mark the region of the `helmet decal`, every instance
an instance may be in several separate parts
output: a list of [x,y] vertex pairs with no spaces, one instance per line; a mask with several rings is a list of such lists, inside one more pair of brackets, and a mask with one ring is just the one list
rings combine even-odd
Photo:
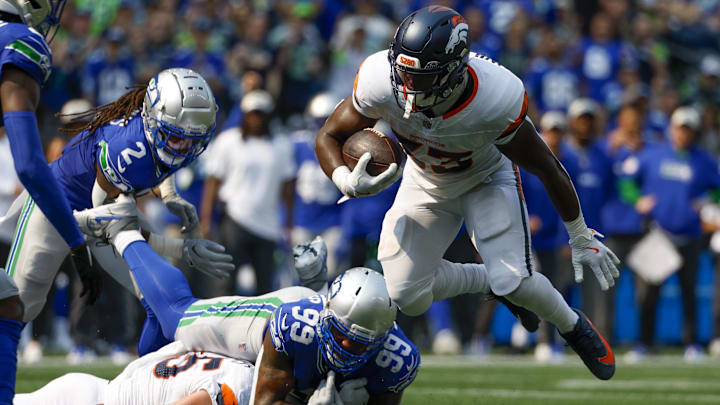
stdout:
[[469,26],[461,16],[456,16],[452,19],[454,26],[447,44],[445,48],[445,53],[450,54],[454,52],[457,45],[461,43],[467,44],[467,39],[469,31]]
[[345,273],[341,273],[332,283],[330,287],[329,298],[331,299],[335,297],[338,293],[340,290],[342,286],[342,277],[343,279]]

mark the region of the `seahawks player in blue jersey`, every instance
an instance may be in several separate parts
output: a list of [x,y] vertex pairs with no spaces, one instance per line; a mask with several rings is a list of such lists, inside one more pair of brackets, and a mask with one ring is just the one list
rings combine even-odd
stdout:
[[[34,111],[38,103],[40,88],[49,77],[51,68],[51,53],[45,38],[58,23],[64,4],[64,0],[55,1],[45,0],[0,0],[0,102],[3,114],[3,125],[9,139],[15,167],[20,180],[30,196],[60,235],[65,244],[71,248],[71,257],[84,286],[84,293],[90,292],[90,301],[95,301],[99,292],[98,278],[83,237],[74,220],[65,196],[52,175],[45,160]],[[24,316],[24,306],[11,274],[4,272],[0,276],[0,404],[11,404],[14,393],[17,346]]]
[[[77,134],[63,151],[62,156],[51,164],[52,173],[67,196],[72,209],[79,210],[103,204],[107,198],[113,198],[122,192],[140,195],[159,185],[161,197],[167,208],[182,219],[183,230],[189,231],[198,223],[194,206],[177,195],[172,174],[180,168],[189,164],[201,154],[214,134],[217,105],[208,84],[199,74],[187,69],[167,69],[151,79],[147,86],[137,86],[116,101],[77,115],[93,117],[88,124],[74,130]],[[8,261],[8,268],[20,290],[20,295],[25,305],[24,321],[28,322],[36,317],[45,303],[47,292],[59,266],[67,253],[67,246],[47,222],[41,212],[33,211],[33,205],[24,195],[20,195],[2,221],[17,222],[16,235]],[[209,241],[170,239],[151,234],[150,242],[161,254],[192,262],[223,252],[222,247]],[[107,261],[115,256],[109,247],[101,248],[93,242],[92,247],[104,269],[128,288],[132,288],[126,265],[120,260],[121,267]],[[204,267],[192,266],[218,276],[216,263]],[[232,264],[221,263],[220,270],[232,270]],[[221,255],[220,262],[229,262],[229,255]]]
[[369,268],[353,268],[334,279],[327,296],[318,295],[279,306],[270,319],[262,350],[256,363],[257,380],[254,392],[256,405],[287,403],[288,396],[304,401],[309,396],[308,405],[338,405],[356,402],[351,393],[346,393],[345,382],[354,385],[358,379],[365,382],[365,399],[371,404],[400,404],[403,390],[414,380],[420,365],[420,356],[417,348],[395,323],[397,308],[390,298],[383,276]]

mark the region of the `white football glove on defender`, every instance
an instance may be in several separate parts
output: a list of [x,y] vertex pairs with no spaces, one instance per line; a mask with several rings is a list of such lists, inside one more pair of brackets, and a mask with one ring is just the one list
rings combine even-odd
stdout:
[[137,206],[134,197],[120,194],[115,201],[115,202],[97,207],[80,211],[75,211],[74,216],[82,232],[88,236],[112,240],[114,236],[122,230],[133,229],[139,229],[139,223]]
[[167,209],[181,220],[181,233],[190,233],[196,228],[199,222],[196,209],[193,205],[178,195],[175,186],[174,176],[171,175],[159,185],[159,189],[162,200]]
[[327,248],[322,237],[318,236],[310,242],[303,243],[296,245],[293,249],[294,266],[302,285],[319,292],[323,287],[327,285],[328,280],[326,259],[327,257]]
[[322,380],[307,402],[307,405],[345,405],[335,387],[335,374],[333,371],[329,371],[326,379]]
[[369,402],[370,395],[365,387],[367,383],[367,378],[358,378],[343,382],[340,387],[339,395],[345,405],[365,405]]
[[596,231],[588,228],[585,224],[582,212],[577,219],[572,221],[564,222],[570,237],[569,243],[572,250],[572,262],[575,273],[575,280],[578,284],[583,281],[583,265],[590,267],[595,275],[603,291],[607,290],[615,284],[615,279],[619,277],[619,271],[617,267],[621,262],[614,253],[597,239],[595,239],[605,237]]
[[372,157],[370,153],[366,152],[360,158],[352,171],[346,166],[340,166],[335,169],[332,174],[332,180],[338,188],[345,196],[353,198],[374,195],[385,189],[391,185],[401,177],[402,173],[396,163],[392,163],[385,171],[376,176],[372,176],[367,173],[366,168]]

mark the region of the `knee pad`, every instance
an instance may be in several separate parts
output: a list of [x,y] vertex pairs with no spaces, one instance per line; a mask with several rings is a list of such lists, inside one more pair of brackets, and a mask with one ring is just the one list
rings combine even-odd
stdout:
[[409,316],[419,316],[428,310],[433,301],[433,297],[431,289],[429,287],[425,289],[414,286],[406,288],[396,289],[388,285],[388,292],[393,302],[397,305],[401,312]]
[[23,322],[24,314],[24,305],[18,296],[13,296],[0,300],[0,318]]

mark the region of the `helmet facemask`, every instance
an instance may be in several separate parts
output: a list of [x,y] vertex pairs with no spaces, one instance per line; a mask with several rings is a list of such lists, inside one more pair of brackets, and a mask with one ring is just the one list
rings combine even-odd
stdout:
[[205,149],[214,135],[216,128],[216,124],[214,124],[208,129],[204,131],[200,130],[187,130],[170,124],[153,117],[147,117],[148,130],[152,136],[152,151],[156,158],[165,165],[171,168],[183,167],[196,159]]
[[406,113],[404,118],[408,118],[410,112],[420,112],[427,111],[445,102],[462,83],[464,74],[467,68],[467,56],[460,60],[452,60],[441,66],[427,68],[432,66],[432,62],[427,63],[425,69],[414,68],[408,65],[420,66],[419,60],[401,54],[393,60],[391,51],[389,57],[392,71],[391,76],[391,82],[396,100]]
[[[389,331],[377,335],[357,325],[349,327],[334,315],[330,309],[326,307],[323,311],[317,327],[321,343],[321,351],[329,367],[336,372],[346,374],[352,373],[361,367],[380,350],[387,337]],[[345,339],[351,340],[350,348],[344,348],[341,342]]]
[[3,11],[11,12],[6,8],[14,9],[24,24],[34,28],[45,38],[48,43],[52,41],[59,27],[60,19],[65,6],[66,0],[2,0],[0,6]]

